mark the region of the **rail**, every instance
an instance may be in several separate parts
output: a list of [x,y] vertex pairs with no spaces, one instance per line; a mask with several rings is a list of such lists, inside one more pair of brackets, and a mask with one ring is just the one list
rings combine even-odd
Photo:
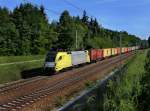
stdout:
[[[105,88],[109,80],[113,79],[116,75],[117,77],[117,74],[121,74],[119,73],[120,71],[120,69],[124,72],[126,71],[127,67],[127,65],[123,65],[122,67],[121,65],[121,68],[118,68],[116,69],[103,79],[98,81],[98,83],[93,87],[88,90],[87,90],[83,92],[78,96],[74,99],[70,101],[60,108],[59,107],[58,111],[75,111],[72,109],[76,108],[74,107],[76,104],[80,104],[85,103],[85,102],[88,98],[89,97],[98,91],[96,90],[100,88],[103,88],[101,89],[105,90]],[[103,90],[100,95],[101,95],[101,97],[103,96],[104,92]],[[124,73],[120,73],[122,74]]]

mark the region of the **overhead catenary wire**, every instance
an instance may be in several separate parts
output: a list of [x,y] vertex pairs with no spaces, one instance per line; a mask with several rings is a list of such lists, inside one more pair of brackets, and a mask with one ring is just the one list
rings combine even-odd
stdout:
[[77,9],[82,12],[84,11],[84,10],[71,2],[67,0],[64,0],[64,2],[73,7]]
[[90,12],[86,10],[82,8],[81,8],[68,0],[63,0],[65,3],[73,7],[82,12],[86,11],[91,17],[91,18],[95,18],[97,17],[93,16],[93,14],[89,13]]

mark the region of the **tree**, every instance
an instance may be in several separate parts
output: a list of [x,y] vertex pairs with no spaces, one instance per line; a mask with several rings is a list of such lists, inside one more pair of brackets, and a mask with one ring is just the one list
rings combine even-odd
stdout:
[[40,54],[44,53],[52,47],[52,40],[53,40],[51,35],[50,32],[52,33],[52,31],[49,27],[49,24],[46,15],[44,11],[44,7],[42,6],[39,8],[29,3],[25,3],[27,4],[22,4],[18,7],[15,8],[13,14],[13,20],[16,26],[19,31],[20,37],[20,54],[26,55],[29,54]]
[[[134,46],[140,43],[145,46],[146,44],[147,46],[147,41],[141,41],[137,36],[129,34],[128,32],[124,31],[123,32],[115,31],[108,29],[105,28],[100,25],[96,18],[91,18],[89,21],[89,17],[86,12],[86,11],[83,12],[83,16],[81,18],[78,16],[71,16],[67,10],[63,11],[63,12],[60,17],[59,21],[53,21],[49,23],[47,16],[45,12],[44,6],[40,6],[40,7],[35,6],[30,3],[24,3],[14,9],[13,12],[10,11],[6,8],[0,8],[0,55],[19,55],[42,54],[46,54],[44,53],[52,48],[55,49],[69,49],[73,50],[76,49],[76,39],[77,41],[77,48],[79,49],[83,48],[87,49],[92,48],[100,48],[119,47],[120,33],[122,36],[122,46],[126,47],[127,46]],[[150,39],[149,37],[149,41],[150,43]]]
[[75,30],[73,30],[73,21],[68,11],[66,9],[61,15],[59,21],[59,25],[58,30],[59,34],[58,41],[58,48],[63,49],[72,49],[74,48],[73,45],[75,41],[74,39],[75,37]]
[[87,25],[88,25],[88,21],[89,17],[87,15],[86,11],[83,12],[82,22]]
[[0,55],[13,55],[11,54],[17,55],[18,51],[18,37],[19,35],[17,30],[16,29],[15,25],[11,20],[10,13],[7,8],[0,8]]

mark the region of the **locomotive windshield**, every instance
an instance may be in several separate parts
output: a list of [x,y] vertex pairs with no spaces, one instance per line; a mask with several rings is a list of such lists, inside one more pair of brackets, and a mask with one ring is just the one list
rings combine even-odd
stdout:
[[48,53],[46,57],[46,62],[55,62],[56,52],[48,52]]

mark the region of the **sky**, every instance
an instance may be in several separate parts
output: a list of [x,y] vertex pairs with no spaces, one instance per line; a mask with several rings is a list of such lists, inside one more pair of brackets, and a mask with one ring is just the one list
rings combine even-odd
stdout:
[[74,16],[78,15],[82,16],[83,10],[86,10],[89,16],[97,18],[98,22],[105,28],[106,28],[119,31],[126,31],[131,34],[133,34],[143,39],[147,39],[150,34],[150,11],[149,13],[150,7],[150,0],[0,0],[0,6],[2,7],[6,7],[12,10],[21,3],[28,2],[30,2],[35,5],[40,6],[41,4],[44,5],[47,16],[49,20],[50,21],[54,20],[58,20],[60,15],[63,10],[67,10],[71,13],[69,14]]

